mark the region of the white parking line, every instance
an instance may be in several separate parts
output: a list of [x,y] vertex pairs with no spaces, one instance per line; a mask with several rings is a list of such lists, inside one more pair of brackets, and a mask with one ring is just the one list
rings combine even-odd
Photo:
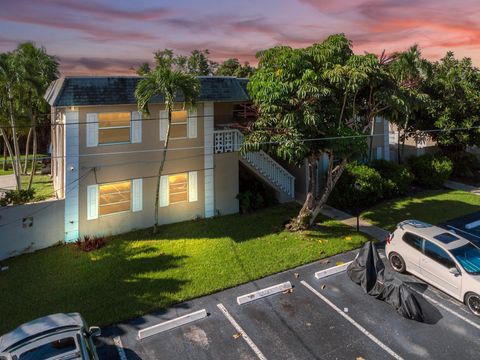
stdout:
[[329,300],[306,282],[301,280],[302,285],[303,285],[332,308],[343,317],[353,325],[359,330],[366,336],[394,358],[398,360],[403,360],[403,358],[386,345],[383,343],[367,330],[359,324]]
[[117,350],[120,360],[128,360],[125,352],[123,346],[120,336],[117,336],[113,338],[114,344]]
[[474,327],[480,330],[480,325],[474,322],[467,318],[444,305],[425,294],[419,294],[429,301],[438,306],[462,320]]
[[236,321],[233,317],[228,311],[223,304],[220,303],[216,305],[222,312],[227,319],[233,326],[242,337],[249,346],[254,352],[260,360],[267,360],[267,359],[256,345],[241,327]]

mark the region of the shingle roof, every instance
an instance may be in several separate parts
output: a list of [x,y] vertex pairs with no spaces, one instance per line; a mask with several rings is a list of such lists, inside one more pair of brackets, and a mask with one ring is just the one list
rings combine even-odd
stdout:
[[[134,93],[135,88],[141,77],[131,77],[113,76],[111,77],[67,77],[61,78],[53,82],[45,94],[45,98],[51,106],[56,106],[108,105],[123,104],[136,104]],[[206,76],[204,77],[199,77],[201,87],[200,94],[198,101],[233,102],[250,101],[246,89],[246,79],[239,79],[234,77]],[[159,96],[152,99],[152,103],[160,103],[164,101],[163,96]],[[182,97],[180,93],[176,99],[182,102]]]

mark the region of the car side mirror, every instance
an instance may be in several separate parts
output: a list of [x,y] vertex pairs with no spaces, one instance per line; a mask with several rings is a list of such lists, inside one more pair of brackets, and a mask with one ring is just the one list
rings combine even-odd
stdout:
[[450,268],[449,272],[454,275],[457,276],[461,275],[460,271],[456,268]]
[[88,335],[91,337],[97,337],[101,335],[101,331],[100,327],[96,326],[91,326],[88,331]]

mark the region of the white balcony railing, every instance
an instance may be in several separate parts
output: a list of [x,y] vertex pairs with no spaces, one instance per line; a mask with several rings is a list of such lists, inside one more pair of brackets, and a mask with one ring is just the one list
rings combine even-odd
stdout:
[[[286,170],[264,151],[261,150],[257,152],[249,152],[245,154],[242,154],[242,158],[261,175],[266,178],[279,190],[283,191],[289,196],[293,198],[295,194],[295,189],[294,185],[295,177]],[[225,130],[214,130],[214,153],[225,153],[239,151],[243,142],[244,136],[239,130],[233,129],[229,129]]]

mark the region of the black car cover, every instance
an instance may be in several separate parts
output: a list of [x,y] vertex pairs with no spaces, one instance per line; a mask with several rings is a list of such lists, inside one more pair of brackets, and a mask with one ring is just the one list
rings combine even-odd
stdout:
[[424,314],[420,305],[416,298],[417,294],[401,281],[393,277],[380,258],[373,242],[368,242],[363,246],[355,260],[348,266],[347,273],[351,280],[362,287],[365,293],[385,302],[391,305],[401,315],[406,318],[422,322],[424,321]]

